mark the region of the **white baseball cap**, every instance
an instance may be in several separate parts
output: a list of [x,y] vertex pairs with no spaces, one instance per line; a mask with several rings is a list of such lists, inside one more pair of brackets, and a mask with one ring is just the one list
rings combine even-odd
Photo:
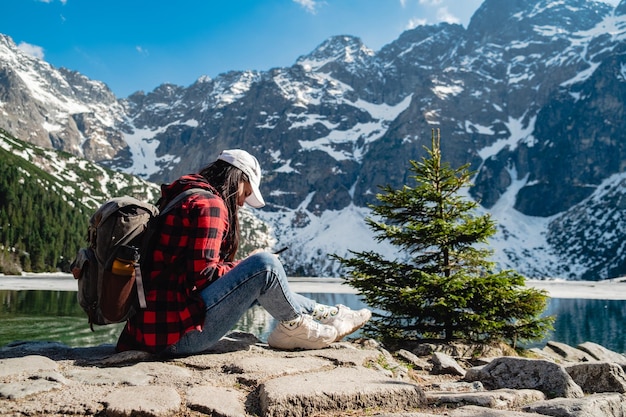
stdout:
[[238,168],[244,172],[248,178],[253,192],[246,198],[245,202],[255,208],[262,208],[265,204],[259,188],[261,180],[261,170],[260,165],[257,159],[246,151],[239,149],[233,149],[231,150],[225,150],[220,153],[218,160],[222,160]]

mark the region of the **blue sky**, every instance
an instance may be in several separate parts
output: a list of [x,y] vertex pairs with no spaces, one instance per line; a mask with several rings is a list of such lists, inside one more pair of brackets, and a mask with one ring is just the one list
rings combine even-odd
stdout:
[[64,67],[78,71],[92,79],[105,82],[119,98],[123,98],[138,90],[149,91],[166,82],[188,86],[201,76],[213,77],[231,70],[266,70],[276,67],[291,66],[299,56],[307,54],[330,36],[347,34],[360,37],[368,47],[376,51],[399,36],[404,31],[421,24],[435,24],[442,21],[460,23],[466,27],[482,0],[178,0],[2,0],[0,33],[10,36],[22,49],[42,58],[56,67]]

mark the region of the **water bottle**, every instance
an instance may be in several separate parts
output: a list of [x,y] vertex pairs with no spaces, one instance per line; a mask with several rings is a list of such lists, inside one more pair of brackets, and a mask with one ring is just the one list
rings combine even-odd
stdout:
[[138,248],[123,245],[117,248],[110,270],[105,268],[101,285],[99,303],[101,313],[106,323],[115,323],[125,319],[131,310],[135,299],[137,298],[135,289],[136,273],[138,269],[139,253]]
[[131,276],[134,272],[135,268],[135,264],[139,261],[139,252],[135,247],[123,245],[117,249],[116,257],[113,261],[112,266],[112,272],[117,275],[124,276]]

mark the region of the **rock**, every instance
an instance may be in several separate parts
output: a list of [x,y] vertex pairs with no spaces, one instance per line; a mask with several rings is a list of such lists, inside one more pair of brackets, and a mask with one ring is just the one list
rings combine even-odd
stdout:
[[376,414],[372,417],[440,417],[442,416],[438,414],[434,414],[417,412],[418,413],[390,413]]
[[536,389],[541,391],[549,398],[559,397],[572,398],[578,398],[583,396],[583,391],[573,380],[562,366],[549,361],[509,357],[503,357],[494,360],[490,363],[481,367],[470,368],[465,376],[466,381],[481,381],[487,389],[495,389],[508,388],[515,389]]
[[622,368],[626,367],[626,356],[610,350],[602,346],[595,343],[590,342],[586,342],[577,346],[579,350],[586,352],[590,355],[595,359],[599,361],[607,362],[611,362],[619,364]]
[[0,378],[3,377],[24,373],[30,373],[40,371],[56,371],[58,368],[58,364],[54,361],[46,357],[35,355],[27,355],[29,356],[4,359],[0,359]]
[[425,396],[420,387],[415,384],[392,380],[383,376],[378,372],[363,368],[338,368],[331,371],[272,379],[261,385],[260,390],[260,401],[264,416],[271,417],[295,417],[311,415],[322,412],[336,410],[354,410],[372,408],[392,408],[409,409],[425,405]]
[[428,386],[430,391],[441,392],[456,392],[460,393],[467,392],[480,392],[485,391],[484,387],[482,383],[478,381],[472,382],[455,381],[451,382],[436,382],[426,385],[422,386]]
[[432,363],[422,359],[416,355],[404,349],[400,349],[397,353],[398,356],[405,360],[415,368],[413,369],[430,371],[433,367]]
[[624,416],[624,411],[626,408],[626,400],[624,396],[616,393],[610,394],[596,394],[587,396],[583,399],[561,398],[538,402],[524,407],[523,410],[526,411],[551,416],[576,417],[613,417]]
[[563,358],[555,352],[550,349],[543,348],[543,349],[536,348],[532,348],[528,350],[535,358],[547,360],[552,362],[561,363],[563,362]]
[[436,352],[432,354],[431,360],[433,364],[432,373],[437,374],[446,374],[455,375],[463,377],[466,372],[454,359],[447,355],[439,352]]
[[566,370],[572,378],[576,384],[580,386],[585,393],[603,393],[607,392],[626,393],[626,374],[622,368],[617,363],[595,362],[593,363],[584,363],[567,366]]
[[134,351],[133,350],[129,351],[121,352],[95,361],[93,362],[103,366],[112,366],[121,365],[129,363],[135,363],[141,361],[151,360],[156,359],[156,355],[151,354],[147,352],[139,351]]
[[586,352],[582,350],[574,348],[566,344],[557,342],[549,341],[546,345],[543,350],[546,352],[552,353],[552,356],[559,358],[567,362],[587,362],[596,360],[593,356]]
[[388,351],[386,349],[380,348],[383,358],[385,362],[385,367],[382,369],[389,371],[391,377],[395,377],[399,379],[405,378],[408,374],[408,369],[404,366],[397,362],[393,355]]
[[130,387],[118,388],[107,396],[104,401],[107,406],[106,415],[112,417],[128,417],[135,416],[158,417],[174,414],[180,410],[181,404],[181,398],[177,391],[171,387],[161,386],[143,386],[139,387]]
[[59,368],[56,362],[45,357],[33,355],[29,355],[21,358],[12,358],[0,360],[0,378],[5,378],[10,376],[19,378],[9,383],[0,383],[0,398],[19,399],[32,395],[52,390],[65,383],[66,379],[60,373],[56,372]]
[[458,342],[444,343],[446,344],[423,343],[419,343],[411,349],[414,354],[421,357],[429,356],[436,352],[439,352],[455,358],[471,359],[481,357],[492,357],[511,356],[516,353],[512,348],[502,344],[493,345],[477,344],[470,344]]
[[27,381],[21,381],[8,384],[0,384],[0,398],[15,399],[19,399],[27,397],[31,395],[37,394],[53,390],[59,386],[58,382],[54,380],[50,380],[45,378],[34,377]]
[[101,385],[115,385],[122,384],[132,386],[136,386],[147,385],[154,380],[154,376],[145,373],[131,368],[130,366],[123,368],[83,368],[71,370],[67,376],[79,383]]
[[224,337],[213,346],[211,347],[210,352],[213,353],[224,353],[245,350],[261,342],[255,335],[249,333],[239,332],[233,332]]
[[[213,349],[202,354],[167,360],[137,352],[115,354],[112,345],[73,349],[52,343],[16,343],[0,349],[0,416],[67,416],[89,415],[110,416],[184,416],[209,415],[226,417],[326,415],[336,417],[367,415],[378,417],[429,417],[445,415],[453,417],[531,417],[540,415],[624,417],[624,371],[615,363],[597,361],[585,362],[585,355],[579,357],[582,362],[570,362],[574,356],[568,354],[567,367],[553,361],[524,359],[517,357],[488,357],[471,359],[489,361],[487,365],[470,368],[463,379],[459,374],[467,360],[456,361],[437,348],[433,356],[442,364],[449,360],[455,364],[455,375],[419,368],[413,364],[427,361],[408,350],[391,352],[371,340],[335,343],[328,349],[291,352],[273,350],[253,337],[238,333],[225,338]],[[586,392],[617,391],[572,398],[582,395],[582,386]],[[409,371],[396,358],[402,358],[412,364]],[[454,351],[469,351],[456,343]],[[594,351],[613,356],[594,345]],[[562,352],[574,349],[559,345]]]
[[192,388],[187,391],[187,406],[192,410],[201,412],[210,416],[233,417],[245,417],[246,413],[244,405],[245,401],[245,395],[235,389],[230,388],[207,386],[200,386]]
[[520,390],[502,389],[490,391],[461,393],[448,393],[450,392],[440,393],[434,392],[426,394],[427,403],[432,406],[457,408],[466,405],[474,405],[496,409],[502,409],[517,408],[537,401],[544,400],[545,396],[541,391],[533,390]]
[[442,416],[438,414],[434,414],[417,412],[418,413],[390,413],[376,414],[372,417],[440,417]]
[[545,417],[545,415],[536,413],[516,411],[500,410],[495,410],[478,406],[465,406],[449,412],[448,417]]
[[368,341],[363,344],[363,348],[357,348],[355,344],[339,343],[331,345],[331,349],[327,349],[316,351],[315,357],[328,359],[332,361],[338,366],[360,366],[365,363],[377,361],[381,354],[381,350],[385,350],[378,345],[374,346]]

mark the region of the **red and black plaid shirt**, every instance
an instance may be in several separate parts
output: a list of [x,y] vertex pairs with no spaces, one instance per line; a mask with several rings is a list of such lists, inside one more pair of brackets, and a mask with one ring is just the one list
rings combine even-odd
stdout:
[[[200,297],[199,292],[234,267],[236,263],[223,261],[224,240],[229,227],[229,216],[223,200],[203,177],[196,175],[188,175],[167,186],[163,186],[162,190],[165,201],[169,201],[181,192],[190,188],[204,188],[215,192],[209,195],[193,194],[162,218],[162,224],[160,236],[152,255],[153,259],[151,272],[148,277],[144,276],[147,307],[131,317],[124,328],[117,343],[117,351],[131,350],[142,350],[154,353],[158,353],[179,340],[186,332],[202,328],[205,317],[204,303]],[[170,265],[180,265],[176,269]]]

